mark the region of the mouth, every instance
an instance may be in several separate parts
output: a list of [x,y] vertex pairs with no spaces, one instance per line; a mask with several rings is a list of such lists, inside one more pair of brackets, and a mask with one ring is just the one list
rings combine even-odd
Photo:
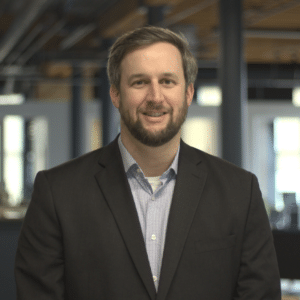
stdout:
[[160,117],[168,113],[164,112],[146,112],[144,113],[143,114],[143,115],[151,117]]
[[149,123],[154,124],[159,124],[165,121],[165,117],[167,114],[167,112],[146,112],[141,114],[143,115],[145,120]]

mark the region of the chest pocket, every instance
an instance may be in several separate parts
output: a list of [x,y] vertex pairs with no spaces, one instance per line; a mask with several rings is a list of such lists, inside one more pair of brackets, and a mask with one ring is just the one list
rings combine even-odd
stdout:
[[235,235],[231,235],[229,236],[217,238],[207,238],[199,240],[195,242],[195,250],[198,254],[200,252],[205,252],[221,250],[230,248],[234,247],[235,243],[236,237]]

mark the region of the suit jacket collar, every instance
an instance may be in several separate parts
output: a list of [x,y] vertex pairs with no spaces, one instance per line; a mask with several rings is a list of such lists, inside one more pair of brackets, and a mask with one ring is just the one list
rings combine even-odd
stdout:
[[151,270],[143,237],[138,217],[133,198],[125,172],[118,144],[118,136],[112,143],[101,149],[99,163],[102,168],[95,176],[106,200],[115,218],[126,245],[139,274],[152,300],[162,300],[166,298],[170,286],[176,270],[196,209],[199,203],[201,194],[204,186],[207,174],[201,163],[201,158],[199,152],[186,144],[181,140],[178,167],[178,172],[168,221],[165,245],[162,264],[159,286],[157,295],[152,277]]
[[[118,139],[118,143],[121,154],[122,159],[125,171],[127,174],[127,172],[131,166],[135,164],[138,165],[134,158],[131,155],[126,148],[122,142],[121,137],[119,134]],[[178,155],[180,151],[180,144],[177,151],[177,152],[173,161],[168,170],[166,170],[162,176],[162,178],[164,178],[168,172],[172,169],[174,170],[175,174],[177,174],[178,168]]]

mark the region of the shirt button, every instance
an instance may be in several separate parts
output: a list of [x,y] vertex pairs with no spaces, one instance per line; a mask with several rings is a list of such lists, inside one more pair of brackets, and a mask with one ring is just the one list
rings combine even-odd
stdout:
[[153,276],[154,283],[155,282],[157,281],[157,277],[155,276]]
[[155,200],[155,197],[154,196],[150,199]]
[[152,240],[156,240],[156,235],[153,234],[151,237]]

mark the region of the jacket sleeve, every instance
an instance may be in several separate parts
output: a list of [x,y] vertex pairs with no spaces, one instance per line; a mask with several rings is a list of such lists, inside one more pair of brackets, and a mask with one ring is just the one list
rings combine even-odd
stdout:
[[36,176],[32,198],[22,225],[15,260],[15,276],[17,292],[17,300],[60,300],[64,299],[64,261],[62,243],[62,235],[60,227],[47,178],[43,172],[39,172]]
[[272,232],[256,176],[252,175],[252,182],[251,197],[246,224],[244,231],[244,237],[241,258],[239,275],[233,300],[281,300],[281,293],[280,278],[276,254],[274,246]]

